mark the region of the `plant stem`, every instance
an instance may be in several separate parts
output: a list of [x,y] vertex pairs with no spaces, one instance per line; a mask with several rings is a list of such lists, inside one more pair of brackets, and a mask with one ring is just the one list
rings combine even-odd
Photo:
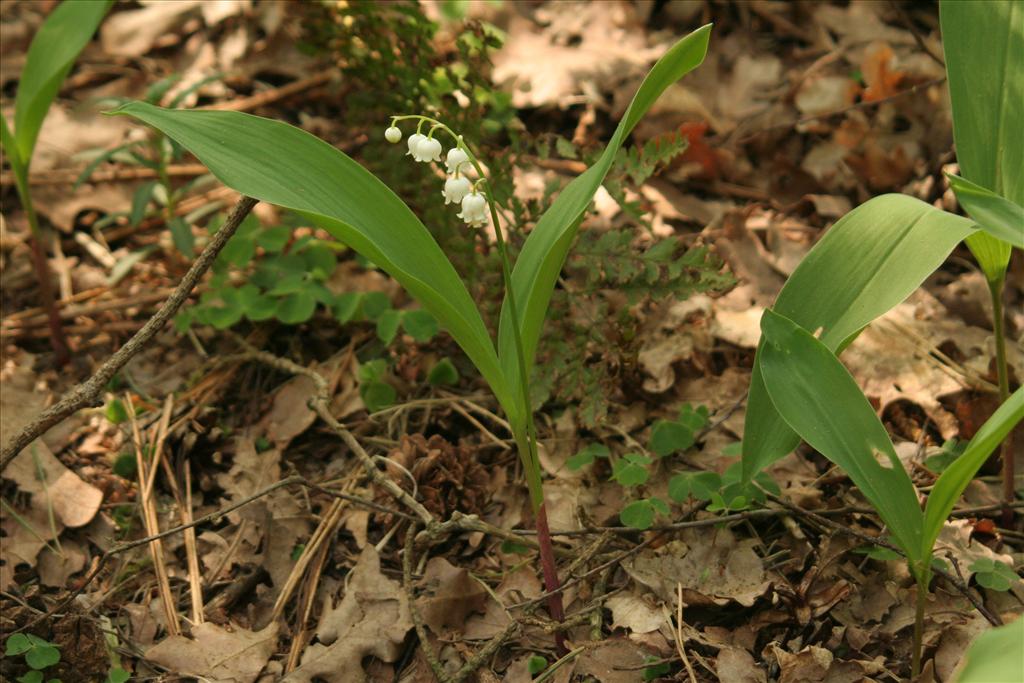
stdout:
[[[538,546],[545,589],[550,595],[548,601],[551,618],[559,622],[564,621],[564,610],[550,530],[548,525],[540,472],[540,466],[537,445],[538,441],[530,394],[530,386],[525,353],[519,323],[518,307],[512,280],[511,262],[492,193],[488,191],[488,206],[494,228],[496,243],[501,263],[503,280],[512,319],[513,338],[517,358],[518,374],[523,410],[523,424],[512,423],[514,435],[520,457],[523,463],[532,505],[535,514]],[[429,117],[415,116],[402,116],[392,118],[397,121],[409,118],[419,119],[419,124],[427,122],[451,135],[458,147],[464,151],[480,179],[487,179],[473,151],[446,125]],[[555,633],[556,648],[561,656],[567,652],[564,635],[561,631]]]
[[[1009,383],[1005,339],[1005,324],[1002,302],[1002,291],[1006,275],[988,281],[993,311],[993,326],[996,350],[996,363],[998,380],[1000,403],[1005,402],[1009,395]],[[1002,461],[1003,509],[1004,524],[1009,525],[1012,521],[1012,511],[1009,506],[1015,499],[1015,463],[1010,447],[1012,440],[1011,433],[1002,444],[1001,453]]]
[[[564,621],[564,609],[550,531],[547,520],[546,509],[540,475],[540,466],[537,448],[537,433],[533,415],[525,356],[519,325],[519,317],[512,280],[510,260],[499,224],[493,196],[489,196],[488,204],[496,237],[496,241],[502,265],[503,278],[513,321],[513,336],[516,349],[518,370],[523,402],[526,431],[525,443],[527,452],[523,453],[523,438],[516,439],[523,460],[535,514],[538,544],[545,589],[550,595],[548,600],[550,617],[559,622]],[[555,634],[556,649],[561,656],[567,652],[564,634],[558,630]],[[471,150],[465,149],[480,178],[484,177],[482,170]]]
[[912,667],[911,676],[912,680],[916,680],[920,674],[921,666],[923,639],[923,630],[926,600],[930,573],[927,569],[920,572],[914,572],[917,581],[916,590],[915,619],[913,637]]
[[67,342],[61,322],[54,292],[51,272],[46,257],[44,238],[29,190],[27,168],[20,165],[13,167],[17,192],[30,227],[31,237],[31,247],[34,267],[39,283],[39,292],[42,306],[47,313],[51,346],[55,355],[55,365],[59,368],[67,364],[70,358]]

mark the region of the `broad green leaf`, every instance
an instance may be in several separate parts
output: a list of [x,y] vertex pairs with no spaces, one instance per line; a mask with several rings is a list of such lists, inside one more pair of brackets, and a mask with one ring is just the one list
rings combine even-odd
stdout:
[[[761,351],[761,368],[768,393],[775,407],[793,430],[820,453],[843,469],[875,508],[909,558],[917,564],[927,555],[921,555],[922,516],[914,486],[902,466],[887,432],[853,378],[828,348],[798,324],[768,309],[761,321],[764,342]],[[887,460],[887,466],[876,460],[876,454]]]
[[29,48],[16,95],[14,126],[14,136],[18,154],[27,171],[40,128],[51,104],[79,53],[91,39],[112,1],[81,0],[62,2],[47,18],[36,34]]
[[[774,310],[809,331],[822,330],[820,340],[830,351],[839,352],[861,329],[909,296],[945,259],[957,244],[977,229],[972,221],[940,210],[919,200],[904,195],[888,194],[872,199],[850,212],[831,227],[795,270],[778,296]],[[743,480],[750,481],[756,473],[795,448],[800,440],[775,411],[765,389],[760,367],[760,346],[753,367],[743,438]]]
[[[1010,252],[1010,244],[1024,250],[1024,208],[970,181],[955,175],[946,174],[959,203],[966,211],[988,234],[992,241],[1004,244],[993,264],[1005,271]],[[973,235],[967,239],[972,240]]]
[[1015,391],[984,424],[971,440],[962,454],[938,478],[928,498],[925,509],[923,552],[930,552],[943,526],[959,497],[992,452],[1024,417],[1024,386]]
[[113,113],[133,116],[155,127],[193,153],[221,182],[242,194],[288,208],[320,226],[395,278],[449,331],[483,375],[514,425],[524,423],[521,402],[509,391],[490,336],[467,289],[437,243],[413,212],[382,182],[349,157],[311,134],[284,123],[237,112],[170,110],[135,101],[121,107]]
[[[940,20],[953,115],[954,138],[958,160],[963,178],[979,187],[1018,205],[1024,204],[1024,106],[1024,10],[1020,2],[998,0],[987,2],[943,2],[940,6]],[[967,244],[990,282],[1001,282],[1005,274],[1010,248],[1002,235],[976,234],[967,239]],[[987,222],[970,210],[969,199],[960,201],[971,215],[991,232],[1000,224]],[[1018,233],[1024,228],[1019,220],[1015,226]],[[1019,233],[1017,239],[1008,241],[1019,244],[1021,237]]]
[[1015,0],[990,0],[986,2],[941,2],[940,21],[953,113],[954,137],[958,162],[964,178],[1019,205],[1024,205],[1024,69],[1024,4]]
[[706,53],[712,25],[706,25],[680,40],[661,57],[645,78],[602,155],[594,165],[567,185],[530,233],[516,262],[512,276],[512,286],[517,304],[519,321],[513,320],[508,296],[503,304],[499,323],[498,352],[509,386],[518,386],[520,374],[513,325],[518,325],[524,349],[525,375],[530,377],[543,324],[556,281],[586,210],[611,167],[618,151],[631,131],[664,90],[702,63]]
[[967,650],[964,663],[955,679],[955,683],[1018,683],[1024,680],[1024,617],[1018,616],[1013,623],[986,631],[978,635]]

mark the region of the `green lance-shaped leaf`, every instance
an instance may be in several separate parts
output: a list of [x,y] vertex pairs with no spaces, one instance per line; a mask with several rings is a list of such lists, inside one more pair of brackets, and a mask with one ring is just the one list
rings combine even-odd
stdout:
[[83,0],[68,1],[62,3],[50,14],[33,39],[28,51],[18,87],[16,98],[13,136],[18,160],[27,171],[40,128],[51,104],[77,56],[89,41],[113,1]]
[[995,285],[1000,289],[1007,270],[1013,245],[1020,246],[1024,241],[1024,209],[1010,201],[980,186],[957,176],[948,175],[950,184],[960,204],[983,229],[968,236],[965,241],[977,261],[990,285]]
[[158,129],[193,153],[222,183],[243,194],[293,210],[323,228],[394,277],[449,331],[484,377],[514,424],[522,420],[521,404],[509,390],[488,331],[462,280],[424,225],[386,185],[345,154],[307,132],[279,121],[233,112],[171,110],[133,101],[112,113],[134,116]]
[[1024,208],[1017,204],[975,183],[955,175],[946,174],[959,203],[974,220],[996,241],[1005,243],[1005,260],[1001,263],[1004,270],[1010,253],[1010,245],[1024,250]]
[[[914,486],[902,466],[884,426],[853,378],[828,347],[791,320],[769,309],[762,318],[761,369],[768,395],[786,423],[809,444],[845,471],[877,511],[915,567],[920,567],[927,556],[921,553],[922,515]],[[889,462],[887,466],[876,459],[876,454]]]
[[1012,623],[982,632],[973,641],[967,651],[962,665],[954,683],[993,683],[998,682],[1017,683],[1024,680],[1024,617],[1018,616]]
[[[964,179],[1017,205],[1024,205],[1024,78],[1024,5],[1015,1],[998,0],[989,2],[943,2],[940,6],[940,18],[953,116],[954,137],[959,165]],[[1008,242],[1019,244],[1020,240],[1008,240],[996,232],[997,227],[976,214],[953,186],[964,207],[988,232],[973,235],[966,241],[990,282],[1002,281],[1011,251]],[[1018,222],[1016,229],[1020,232],[1024,227]]]
[[940,5],[940,20],[954,120],[954,134],[958,162],[964,178],[1020,205],[1024,205],[1024,53],[1024,4],[1014,0],[991,0],[985,3],[944,1]]
[[984,424],[971,440],[963,452],[942,474],[936,482],[928,498],[925,509],[923,552],[930,552],[955,503],[992,452],[1024,417],[1024,387],[1020,387],[1011,395]]
[[[645,78],[602,155],[594,165],[566,186],[538,222],[525,242],[512,273],[512,285],[518,308],[520,330],[526,366],[526,377],[530,376],[543,324],[555,284],[586,210],[611,167],[618,151],[628,135],[665,89],[701,63],[706,53],[712,25],[706,25],[680,40],[661,57]],[[508,383],[513,386],[519,382],[519,370],[511,308],[507,296],[500,315],[498,350]]]
[[[840,352],[860,330],[909,296],[945,259],[957,244],[977,229],[972,221],[940,210],[919,200],[904,195],[890,194],[875,198],[858,207],[839,220],[811,250],[790,277],[777,298],[774,310],[810,332],[821,330],[820,341],[832,352]],[[757,472],[794,449],[800,439],[778,415],[766,393],[760,367],[761,346],[759,347],[752,374],[743,439],[743,480],[749,482]]]

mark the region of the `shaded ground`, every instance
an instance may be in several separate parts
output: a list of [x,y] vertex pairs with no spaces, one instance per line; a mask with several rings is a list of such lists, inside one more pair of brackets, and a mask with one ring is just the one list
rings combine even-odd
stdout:
[[[899,191],[956,211],[942,174],[955,166],[937,16],[930,6],[894,4],[548,3],[471,7],[467,25],[429,4],[422,11],[441,24],[435,36],[414,12],[233,2],[118,6],[78,62],[43,128],[33,170],[37,208],[56,234],[53,258],[75,360],[55,371],[29,257],[27,225],[7,169],[2,178],[3,430],[5,436],[84,377],[146,321],[188,267],[191,252],[167,223],[173,214],[201,246],[215,217],[236,200],[188,156],[169,160],[169,183],[182,192],[169,208],[151,184],[159,175],[123,153],[99,165],[86,184],[70,189],[90,157],[150,133],[122,118],[98,117],[112,97],[138,98],[175,73],[160,103],[240,109],[302,126],[365,163],[421,212],[491,315],[501,297],[493,245],[485,233],[468,233],[438,199],[438,181],[385,147],[381,134],[393,107],[438,105],[438,116],[479,134],[482,159],[507,177],[517,246],[553,187],[565,184],[605,142],[645,71],[673,40],[709,20],[715,24],[708,60],[665,95],[635,131],[633,143],[689,141],[685,153],[628,157],[598,196],[558,292],[536,382],[547,493],[570,619],[570,656],[544,680],[898,681],[908,675],[915,588],[903,564],[873,546],[881,524],[844,475],[805,445],[768,471],[781,493],[748,510],[712,513],[701,499],[678,500],[645,531],[624,527],[618,514],[634,499],[672,500],[668,482],[676,472],[725,472],[736,461],[759,316],[817,237],[849,209],[876,194]],[[448,336],[410,326],[382,333],[381,311],[416,309],[392,280],[276,209],[261,204],[249,240],[202,288],[191,325],[169,328],[118,376],[102,408],[83,411],[48,433],[3,473],[2,630],[23,627],[60,647],[63,662],[50,672],[66,681],[102,679],[114,662],[140,678],[270,681],[433,680],[429,658],[454,676],[468,661],[477,680],[523,681],[557,660],[532,546],[529,502],[507,427],[483,384]],[[864,332],[842,357],[882,415],[918,487],[930,485],[947,441],[969,439],[994,408],[991,318],[984,279],[963,247],[922,288]],[[968,598],[1006,621],[1023,610],[1024,581],[970,569],[998,561],[1019,568],[1023,529],[998,518],[995,467],[973,482],[939,543],[955,582],[935,579],[925,633],[931,680],[948,681],[968,642],[989,623]],[[330,293],[375,292],[346,320],[336,300],[294,325],[281,307],[269,321],[216,319],[216,291],[246,282],[280,250],[325,266],[313,283]],[[324,378],[330,415],[347,426],[393,484],[411,493],[436,520],[456,519],[450,531],[407,544],[408,512],[369,478],[351,448],[307,404],[317,393],[313,379],[251,349],[292,361]],[[7,2],[2,7],[4,112],[10,106],[27,45],[49,5]],[[187,533],[111,556],[73,604],[35,623],[79,587],[113,543],[140,538],[241,502],[290,475],[316,486],[279,487]],[[685,443],[645,466],[644,482],[629,487],[610,463],[653,453],[652,425],[696,413],[707,410]],[[1024,332],[1024,263],[1015,252],[1005,300],[1011,341]],[[583,465],[579,453],[597,444],[612,457]],[[0,671],[11,679],[26,671],[20,658],[6,657]],[[701,254],[684,273],[670,271],[682,253]],[[1023,359],[1019,343],[1010,343],[1010,363],[1019,378]],[[492,81],[508,97],[476,98]],[[655,259],[652,247],[669,240],[669,258]]]

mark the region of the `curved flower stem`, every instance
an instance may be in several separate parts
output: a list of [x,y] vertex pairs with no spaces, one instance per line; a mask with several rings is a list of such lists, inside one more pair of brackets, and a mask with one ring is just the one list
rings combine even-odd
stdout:
[[[511,263],[492,193],[488,191],[488,204],[502,267],[503,280],[513,322],[513,338],[516,351],[521,396],[525,419],[525,434],[522,433],[522,425],[513,424],[518,451],[523,462],[532,505],[536,519],[537,537],[542,570],[546,591],[550,594],[548,605],[551,617],[558,622],[564,621],[564,609],[550,531],[548,524],[540,471],[536,426],[533,417],[529,380],[519,322],[518,308],[511,275]],[[432,118],[418,115],[393,116],[393,121],[418,119],[421,126],[425,121],[433,124],[431,133],[438,128],[450,135],[457,146],[465,152],[479,179],[486,184],[486,177],[476,156],[463,140],[446,125]],[[560,630],[555,635],[557,648],[561,654],[566,651],[564,635]]]

